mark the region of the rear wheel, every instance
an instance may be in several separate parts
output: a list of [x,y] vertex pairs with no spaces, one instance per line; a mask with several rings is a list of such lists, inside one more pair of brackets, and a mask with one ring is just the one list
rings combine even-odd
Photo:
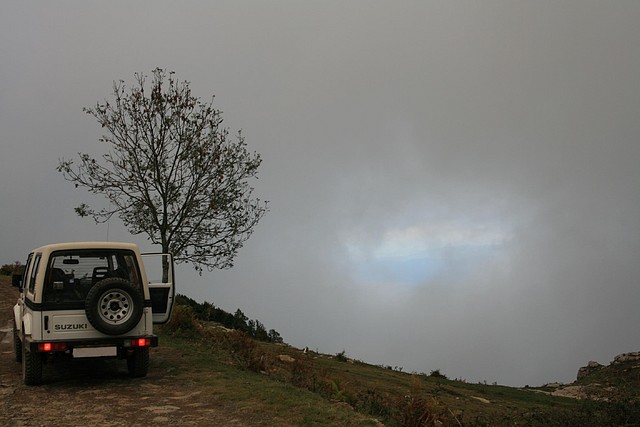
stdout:
[[24,385],[40,385],[42,382],[42,371],[43,359],[42,354],[28,351],[24,345],[22,347],[22,366]]
[[144,377],[147,375],[149,364],[149,348],[144,348],[134,349],[131,354],[127,358],[127,362],[128,372],[131,377]]
[[18,331],[14,320],[13,327],[13,344],[14,348],[15,360],[17,362],[22,362],[22,342],[20,339]]

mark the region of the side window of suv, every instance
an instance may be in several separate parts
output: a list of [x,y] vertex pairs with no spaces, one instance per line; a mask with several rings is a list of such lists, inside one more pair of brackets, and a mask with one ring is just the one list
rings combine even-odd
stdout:
[[32,261],[33,255],[31,252],[28,256],[22,276],[21,283],[21,293],[28,284],[28,279],[29,269]]
[[36,280],[37,272],[38,270],[41,257],[41,254],[37,254],[34,259],[30,274],[28,287],[29,293],[33,294],[35,289]]

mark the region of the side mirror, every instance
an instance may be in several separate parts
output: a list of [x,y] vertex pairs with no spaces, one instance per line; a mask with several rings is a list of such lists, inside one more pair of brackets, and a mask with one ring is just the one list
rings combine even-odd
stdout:
[[22,287],[22,278],[23,276],[19,274],[16,274],[12,275],[12,285],[21,289]]

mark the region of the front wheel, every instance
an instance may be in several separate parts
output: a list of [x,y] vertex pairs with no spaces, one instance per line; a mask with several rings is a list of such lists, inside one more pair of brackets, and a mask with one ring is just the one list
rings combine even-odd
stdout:
[[24,345],[22,347],[22,362],[23,380],[25,385],[40,385],[42,382],[42,373],[43,357],[40,353],[28,351]]
[[127,360],[128,373],[132,377],[145,377],[147,374],[149,366],[149,348],[140,348],[132,351],[132,353],[128,355]]

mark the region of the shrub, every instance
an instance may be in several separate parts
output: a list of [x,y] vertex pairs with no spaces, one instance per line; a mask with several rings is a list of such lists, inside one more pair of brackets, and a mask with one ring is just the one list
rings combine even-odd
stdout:
[[446,406],[434,398],[427,399],[421,396],[409,395],[396,400],[395,411],[394,418],[399,426],[404,427],[418,427],[436,425],[451,425],[446,412]]
[[446,375],[441,373],[439,369],[436,369],[431,371],[429,376],[431,377],[443,379],[448,379],[448,377]]
[[317,381],[317,376],[313,372],[312,368],[306,361],[301,358],[296,358],[294,362],[291,365],[290,380],[293,385],[300,388],[304,388],[314,392],[316,391]]
[[336,359],[341,362],[347,362],[348,360],[348,359],[346,355],[346,351],[343,349],[344,350],[336,354]]
[[195,314],[191,306],[183,305],[177,305],[173,308],[170,320],[161,328],[165,331],[174,334],[185,335],[193,337],[199,329]]
[[264,354],[260,350],[254,339],[244,332],[240,331],[234,330],[228,333],[228,344],[234,360],[241,368],[256,372],[264,371],[266,363]]
[[368,389],[358,394],[356,400],[356,409],[360,412],[377,417],[385,418],[389,416],[390,413],[388,399],[375,389]]

